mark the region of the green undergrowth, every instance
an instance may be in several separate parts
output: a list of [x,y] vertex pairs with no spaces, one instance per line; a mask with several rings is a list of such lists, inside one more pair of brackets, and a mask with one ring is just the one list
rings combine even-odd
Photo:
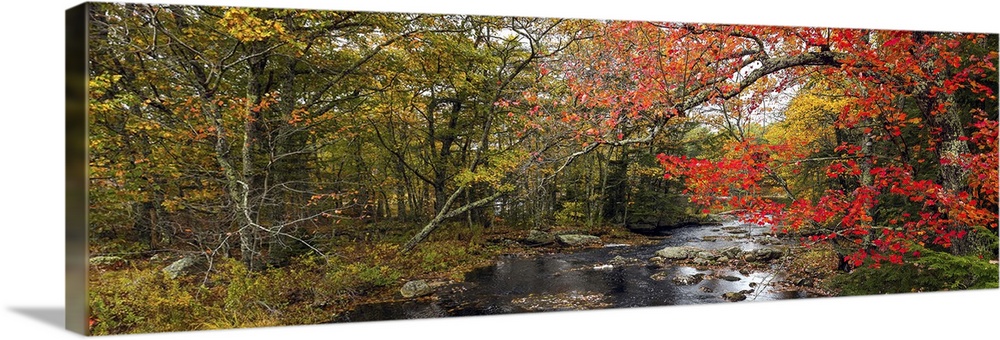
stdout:
[[345,243],[337,246],[324,257],[311,253],[292,258],[288,265],[251,271],[243,264],[233,259],[215,258],[211,271],[174,279],[168,279],[162,271],[168,262],[154,262],[144,259],[131,259],[125,268],[90,268],[89,301],[93,323],[91,334],[116,334],[310,324],[330,321],[338,314],[358,304],[396,299],[401,285],[411,279],[461,280],[466,271],[488,264],[503,248],[485,244],[481,235],[458,232],[445,233],[423,243],[409,254],[400,254],[399,243],[382,241]]
[[989,258],[982,258],[978,255],[957,256],[944,251],[938,251],[916,246],[912,249],[921,253],[919,257],[908,256],[903,264],[882,263],[877,269],[867,266],[855,269],[851,273],[838,275],[832,279],[833,286],[840,291],[842,295],[860,295],[959,290],[998,288],[1000,284],[1000,267],[994,263],[990,263]]

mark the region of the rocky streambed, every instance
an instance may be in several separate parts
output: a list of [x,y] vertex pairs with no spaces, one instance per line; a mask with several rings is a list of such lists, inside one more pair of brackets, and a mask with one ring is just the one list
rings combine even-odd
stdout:
[[[528,257],[514,256],[501,257],[494,265],[469,272],[462,283],[437,283],[407,282],[402,294],[406,296],[396,301],[363,305],[337,316],[334,322],[361,321],[571,310],[776,300],[809,297],[806,293],[777,289],[775,284],[782,279],[779,264],[790,250],[780,240],[770,235],[768,227],[730,221],[717,225],[704,225],[672,229],[653,236],[661,241],[654,245],[604,244],[598,248]],[[591,246],[599,240],[589,239]]]

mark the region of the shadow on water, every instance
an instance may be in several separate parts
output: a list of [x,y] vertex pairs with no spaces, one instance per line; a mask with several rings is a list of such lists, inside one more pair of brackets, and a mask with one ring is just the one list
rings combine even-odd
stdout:
[[[769,283],[777,278],[775,273],[767,271],[739,271],[732,269],[701,269],[685,266],[659,267],[647,261],[656,251],[666,246],[693,246],[705,249],[718,249],[736,246],[748,251],[765,246],[758,242],[767,238],[768,228],[729,222],[719,226],[696,226],[674,229],[660,244],[651,246],[619,246],[585,250],[573,253],[550,254],[531,258],[505,257],[498,259],[494,265],[469,272],[462,284],[438,291],[435,299],[415,300],[364,305],[338,317],[334,322],[424,318],[448,316],[484,315],[547,311],[716,303],[725,302],[721,294],[729,292],[743,292],[747,300],[760,301],[789,299],[805,297],[798,293],[773,291]],[[694,278],[688,282],[679,283],[672,279],[679,277]]]

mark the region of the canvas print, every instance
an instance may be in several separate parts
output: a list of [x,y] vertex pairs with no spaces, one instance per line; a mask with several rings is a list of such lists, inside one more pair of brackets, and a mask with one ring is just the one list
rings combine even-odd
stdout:
[[862,295],[998,288],[997,34],[695,23],[91,2],[73,11],[83,20],[74,30],[87,46],[74,60],[85,64],[85,151],[71,150],[85,166],[85,216],[68,222],[86,227],[85,320],[67,320],[89,334],[100,335],[676,305],[723,304]]

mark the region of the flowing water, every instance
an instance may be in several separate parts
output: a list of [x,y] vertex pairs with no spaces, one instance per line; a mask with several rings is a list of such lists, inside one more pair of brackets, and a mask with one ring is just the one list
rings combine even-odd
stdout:
[[[752,250],[776,241],[767,234],[771,228],[726,221],[720,226],[695,226],[672,229],[660,235],[662,242],[652,246],[606,245],[602,248],[524,258],[511,256],[499,259],[495,265],[475,270],[467,274],[463,283],[438,288],[437,298],[363,305],[338,317],[334,322],[382,320],[471,315],[484,315],[546,311],[717,303],[727,302],[721,295],[728,292],[743,292],[749,301],[777,300],[803,297],[796,293],[775,291],[769,285],[778,275],[770,270],[702,269],[685,266],[658,267],[648,261],[656,251],[667,246],[690,246],[706,249],[721,249],[735,246],[745,250]],[[677,283],[671,279],[679,276],[696,278],[691,282]]]

